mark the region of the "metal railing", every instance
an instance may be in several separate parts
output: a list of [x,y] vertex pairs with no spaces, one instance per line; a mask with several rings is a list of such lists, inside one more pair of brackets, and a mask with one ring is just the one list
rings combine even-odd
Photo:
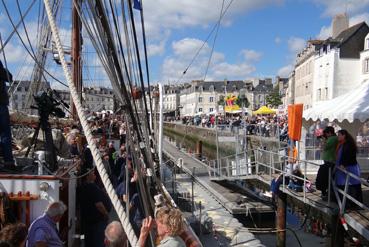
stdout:
[[[284,191],[287,185],[285,178],[303,181],[302,190],[304,203],[306,203],[308,198],[307,195],[308,191],[307,184],[312,184],[312,180],[309,180],[309,175],[314,175],[321,164],[305,160],[294,159],[293,162],[288,162],[292,160],[286,155],[262,149],[254,149],[237,155],[233,155],[220,158],[219,161],[215,160],[209,162],[209,176],[213,178],[232,179],[238,179],[250,177],[254,178],[256,177],[262,180],[265,179],[261,175],[265,175],[269,176],[270,181],[278,175],[282,180],[281,185]],[[344,214],[347,200],[351,201],[360,208],[365,210],[369,210],[368,206],[354,198],[350,193],[349,188],[350,184],[349,183],[350,179],[356,179],[363,185],[369,187],[369,183],[364,179],[337,166],[329,170],[328,177],[328,181],[332,181],[328,185],[327,206],[331,205],[331,193],[334,191],[341,214]],[[345,186],[343,190],[337,187],[333,178],[336,170],[340,170],[346,174]],[[302,171],[302,176],[293,175],[293,165]]]
[[[344,189],[343,190],[338,187],[336,185],[334,180],[331,180],[331,181],[333,188],[340,210],[340,214],[342,215],[345,213],[347,200],[348,199],[353,203],[360,208],[365,210],[369,210],[369,207],[362,202],[358,201],[357,199],[350,195],[349,186],[350,186],[349,182],[351,178],[356,180],[360,182],[360,184],[369,187],[369,183],[363,178],[359,177],[355,174],[351,173],[340,167],[336,166],[334,169],[334,172],[338,170],[346,174]],[[341,198],[342,195],[342,200]]]

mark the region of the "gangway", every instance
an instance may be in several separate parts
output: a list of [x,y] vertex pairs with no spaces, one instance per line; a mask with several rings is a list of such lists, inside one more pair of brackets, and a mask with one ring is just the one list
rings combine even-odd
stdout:
[[[267,186],[270,186],[272,180],[278,178],[282,179],[280,190],[296,201],[307,204],[324,213],[330,215],[336,215],[338,214],[344,218],[349,226],[369,241],[369,184],[366,180],[344,170],[338,167],[334,168],[334,170],[329,172],[329,177],[330,185],[335,193],[337,203],[331,200],[331,190],[328,191],[328,201],[323,201],[319,192],[315,191],[311,186],[315,181],[317,171],[320,165],[319,163],[303,160],[296,159],[292,162],[283,152],[275,152],[258,148],[235,155],[225,157],[208,162],[209,166],[210,181],[223,180],[256,180],[263,183]],[[361,181],[363,193],[363,204],[349,195],[348,190],[348,184],[349,178],[354,178]],[[336,168],[347,174],[345,186],[343,190],[336,187],[332,178]],[[303,188],[302,192],[297,192],[289,188],[286,182],[287,178],[294,178],[299,180],[303,180]],[[297,167],[302,171],[303,176],[299,177],[292,174],[292,166]],[[355,210],[346,209],[346,204],[347,200],[351,200],[355,205]]]

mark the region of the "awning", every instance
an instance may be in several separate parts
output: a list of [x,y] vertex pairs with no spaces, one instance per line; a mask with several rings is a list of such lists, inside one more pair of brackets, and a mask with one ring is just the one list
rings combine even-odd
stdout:
[[254,111],[253,110],[253,114],[257,114],[255,115],[262,114],[275,114],[276,112],[275,110],[271,109],[266,106],[261,106],[258,110]]
[[323,101],[313,107],[308,109],[303,112],[303,117],[306,121],[310,120],[310,119],[314,121],[327,119],[330,122],[336,121],[341,122],[345,120],[351,123],[357,120],[363,122],[369,119],[369,80],[365,80],[358,88],[352,90],[345,94],[335,98],[331,100]]

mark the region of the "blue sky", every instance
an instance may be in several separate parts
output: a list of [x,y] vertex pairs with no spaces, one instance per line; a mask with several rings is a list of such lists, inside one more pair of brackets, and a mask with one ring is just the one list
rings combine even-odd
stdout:
[[[205,72],[213,42],[214,34],[209,40],[200,54],[180,82],[187,82],[194,79],[221,80],[226,79],[237,79],[242,80],[254,77],[264,77],[287,76],[293,67],[295,56],[304,46],[307,39],[314,38],[326,38],[330,36],[331,22],[333,16],[346,10],[350,19],[350,26],[364,20],[369,24],[369,0],[234,0],[232,4],[222,21],[218,34],[208,72],[205,78]],[[182,72],[188,65],[218,19],[223,0],[143,0],[146,27],[150,55],[149,60],[152,82],[177,83],[181,77]],[[26,59],[27,64],[31,64],[31,58],[26,56],[19,39],[14,38],[4,51],[8,61],[9,67],[15,75],[24,78],[30,75],[33,67],[30,65],[19,74],[20,68],[26,67],[20,62]],[[0,30],[3,41],[8,37],[11,27],[2,4],[0,4]],[[26,24],[31,33],[35,33],[36,27],[36,9],[26,20]],[[16,0],[4,0],[12,13],[17,13]],[[30,2],[29,0],[20,0],[23,11]],[[67,31],[67,24],[64,24],[65,40],[69,39]],[[61,70],[54,69],[59,78],[63,78]],[[14,21],[19,21],[19,15],[13,14]],[[229,4],[231,0],[224,0],[225,7]],[[4,54],[0,54],[2,61]]]

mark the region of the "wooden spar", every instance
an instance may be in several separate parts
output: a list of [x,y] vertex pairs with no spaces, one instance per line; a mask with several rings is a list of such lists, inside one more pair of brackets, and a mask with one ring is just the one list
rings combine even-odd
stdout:
[[287,197],[285,193],[279,192],[277,196],[277,208],[276,223],[276,227],[277,231],[276,236],[277,237],[276,244],[277,247],[285,247],[286,245],[286,211],[287,203],[286,199]]
[[[82,99],[82,76],[81,55],[80,56],[81,49],[81,45],[82,41],[81,36],[81,21],[78,14],[78,9],[80,5],[80,0],[75,0],[76,4],[72,4],[72,50],[71,54],[72,64],[72,78],[73,82],[76,87],[77,91]],[[77,121],[78,119],[76,108],[73,102],[72,97],[70,102],[72,118]]]

